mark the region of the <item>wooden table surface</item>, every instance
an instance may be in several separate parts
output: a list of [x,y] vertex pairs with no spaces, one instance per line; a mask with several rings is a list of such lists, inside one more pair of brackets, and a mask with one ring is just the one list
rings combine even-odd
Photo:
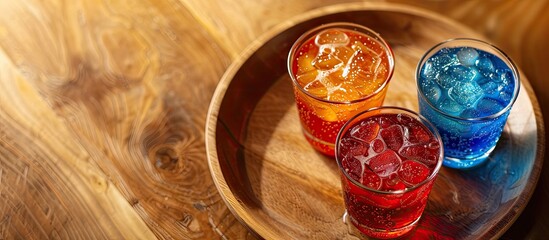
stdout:
[[[206,157],[204,138],[205,121],[210,99],[224,71],[254,39],[291,17],[315,8],[351,1],[341,0],[260,1],[242,0],[171,0],[113,1],[84,0],[74,1],[10,1],[0,1],[0,239],[251,239],[255,238],[229,211],[212,181]],[[549,0],[481,0],[475,1],[439,0],[390,1],[401,2],[432,10],[459,21],[484,35],[511,56],[526,75],[535,90],[545,116],[549,116],[549,88],[546,83],[549,72]],[[543,238],[549,234],[549,206],[541,203],[549,201],[549,156],[532,199],[515,224],[508,230],[502,239]]]

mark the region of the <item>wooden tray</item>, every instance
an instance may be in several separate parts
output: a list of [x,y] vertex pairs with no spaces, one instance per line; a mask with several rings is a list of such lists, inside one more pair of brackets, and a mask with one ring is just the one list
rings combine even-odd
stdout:
[[[313,150],[302,135],[286,65],[287,54],[291,45],[303,32],[320,24],[338,21],[353,22],[367,26],[379,32],[393,48],[396,58],[396,68],[385,103],[417,110],[417,101],[414,74],[416,65],[423,53],[436,43],[454,37],[483,38],[464,26],[431,12],[406,6],[383,3],[360,3],[331,6],[313,11],[284,23],[253,43],[230,67],[221,80],[211,102],[206,129],[206,144],[211,174],[222,197],[238,219],[261,237],[269,239],[333,239],[354,238],[350,229],[342,220],[344,209],[338,169],[334,159],[327,158]],[[473,170],[461,171],[443,168],[431,193],[427,207],[419,226],[408,238],[430,236],[461,239],[497,238],[513,223],[528,202],[539,176],[544,152],[544,128],[539,106],[527,79],[522,74],[522,87],[501,139],[487,164]]]

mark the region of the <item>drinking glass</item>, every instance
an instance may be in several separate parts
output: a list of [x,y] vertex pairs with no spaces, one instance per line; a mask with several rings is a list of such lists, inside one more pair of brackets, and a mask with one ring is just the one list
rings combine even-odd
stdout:
[[304,136],[315,149],[328,156],[334,156],[334,145],[338,131],[349,118],[358,112],[381,105],[384,100],[389,82],[392,76],[394,68],[394,58],[392,50],[383,38],[371,29],[354,23],[337,22],[323,25],[310,30],[302,35],[294,44],[289,53],[287,65],[290,76],[292,80],[296,103]]
[[433,123],[437,128],[443,140],[445,153],[444,166],[460,169],[472,168],[484,163],[495,147],[504,128],[507,118],[519,92],[520,82],[518,71],[511,59],[502,51],[496,47],[481,40],[461,38],[448,40],[438,44],[426,52],[419,62],[416,73],[416,77],[418,89],[419,112]]
[[416,226],[426,206],[429,194],[442,164],[443,154],[442,141],[434,125],[424,118],[413,111],[396,107],[381,107],[371,109],[352,117],[343,127],[338,135],[336,145],[336,160],[339,167],[341,178],[347,217],[356,229],[367,236],[377,238],[392,238],[401,236],[407,233]]

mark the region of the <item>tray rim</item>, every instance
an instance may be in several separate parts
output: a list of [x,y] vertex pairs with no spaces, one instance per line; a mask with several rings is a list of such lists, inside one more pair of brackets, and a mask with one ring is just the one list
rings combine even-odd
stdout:
[[[205,128],[205,143],[209,169],[214,183],[227,207],[239,222],[245,226],[251,233],[263,238],[272,238],[281,237],[277,232],[265,227],[252,216],[246,213],[246,207],[235,196],[225,180],[217,155],[216,130],[220,107],[229,86],[241,66],[262,46],[272,38],[297,24],[326,15],[355,11],[385,11],[415,15],[451,26],[459,31],[466,32],[477,38],[485,40],[486,37],[466,26],[452,19],[429,10],[404,4],[380,2],[374,3],[368,2],[360,3],[345,3],[326,6],[307,11],[291,18],[275,26],[250,43],[230,65],[220,79],[212,96],[208,110]],[[545,132],[543,116],[540,106],[534,91],[526,76],[519,67],[519,73],[521,77],[521,86],[528,95],[529,100],[531,101],[536,123],[537,132],[535,162],[523,192],[515,201],[520,202],[518,209],[514,209],[505,214],[497,224],[491,226],[492,229],[503,223],[496,232],[488,231],[489,236],[484,236],[493,239],[501,237],[517,219],[523,211],[533,194],[540,176],[545,152]],[[541,158],[541,164],[536,168],[536,160]]]

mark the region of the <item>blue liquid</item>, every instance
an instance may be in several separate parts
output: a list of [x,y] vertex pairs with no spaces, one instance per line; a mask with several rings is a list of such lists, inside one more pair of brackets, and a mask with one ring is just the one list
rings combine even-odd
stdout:
[[429,58],[421,67],[418,79],[419,94],[425,97],[419,97],[419,112],[436,126],[443,140],[445,155],[444,166],[455,168],[469,168],[479,165],[485,161],[490,153],[495,147],[503,129],[509,113],[509,108],[506,112],[501,113],[509,104],[512,100],[516,84],[512,70],[501,59],[490,53],[477,49],[466,47],[459,47],[455,48],[443,48]]

